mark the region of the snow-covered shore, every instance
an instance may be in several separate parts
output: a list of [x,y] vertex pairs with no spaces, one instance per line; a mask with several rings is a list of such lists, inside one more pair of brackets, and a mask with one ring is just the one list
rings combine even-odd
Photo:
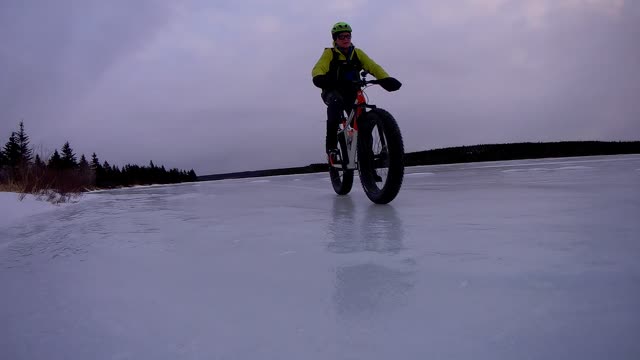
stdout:
[[45,197],[38,198],[37,196],[29,194],[22,196],[21,194],[12,192],[0,192],[0,222],[0,227],[6,226],[33,215],[53,210],[79,201],[82,197],[78,198],[74,198],[69,202],[65,202],[57,204],[47,201]]

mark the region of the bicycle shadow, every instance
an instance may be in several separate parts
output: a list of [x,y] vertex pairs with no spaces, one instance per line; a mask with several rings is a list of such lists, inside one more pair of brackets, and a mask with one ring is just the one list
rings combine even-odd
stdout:
[[407,302],[409,293],[415,286],[415,263],[413,259],[401,256],[404,249],[403,241],[405,233],[401,219],[394,208],[390,206],[369,205],[363,213],[358,213],[358,209],[350,197],[338,197],[333,201],[332,218],[328,226],[333,229],[330,233],[333,237],[327,245],[327,250],[346,257],[337,260],[343,264],[337,266],[335,272],[336,276],[333,298],[337,313],[344,319],[367,318],[394,310]]

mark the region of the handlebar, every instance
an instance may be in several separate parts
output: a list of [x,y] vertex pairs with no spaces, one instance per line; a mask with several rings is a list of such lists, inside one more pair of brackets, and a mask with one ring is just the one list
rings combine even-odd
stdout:
[[381,86],[388,91],[397,91],[402,85],[397,79],[390,77],[385,78],[381,79],[370,80],[366,80],[366,78],[369,73],[365,70],[363,70],[360,75],[361,75],[362,79],[354,82],[361,87],[365,87],[366,85],[373,84],[377,84]]
[[361,71],[360,75],[362,79],[353,81],[362,87],[363,87],[370,84],[379,84],[379,80],[378,79],[370,80],[366,80],[366,78],[369,73],[368,71],[364,70]]

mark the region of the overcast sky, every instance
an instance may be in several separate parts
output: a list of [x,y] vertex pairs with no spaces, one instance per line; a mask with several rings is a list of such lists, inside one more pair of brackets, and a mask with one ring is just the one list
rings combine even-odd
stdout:
[[325,107],[311,81],[311,70],[324,48],[331,45],[330,28],[336,21],[347,21],[353,26],[353,42],[405,85],[398,92],[388,93],[378,87],[368,89],[369,100],[393,113],[404,133],[406,152],[453,146],[528,141],[592,140],[640,140],[640,2],[628,0],[328,0],[324,1],[192,0],[0,0],[0,139],[3,145],[22,119],[34,147],[42,154],[49,154],[68,140],[78,154],[96,152],[101,160],[121,166],[127,163],[148,164],[149,160],[171,167],[196,170],[199,175],[235,171],[306,165],[324,161]]

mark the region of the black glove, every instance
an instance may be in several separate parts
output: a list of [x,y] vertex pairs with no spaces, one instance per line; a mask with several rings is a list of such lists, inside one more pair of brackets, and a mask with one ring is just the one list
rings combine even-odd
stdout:
[[390,92],[398,90],[402,85],[398,80],[392,77],[389,77],[378,80],[378,84],[386,90]]
[[333,85],[331,81],[329,79],[327,75],[318,75],[314,77],[313,78],[313,84],[317,87],[323,89],[329,88]]

